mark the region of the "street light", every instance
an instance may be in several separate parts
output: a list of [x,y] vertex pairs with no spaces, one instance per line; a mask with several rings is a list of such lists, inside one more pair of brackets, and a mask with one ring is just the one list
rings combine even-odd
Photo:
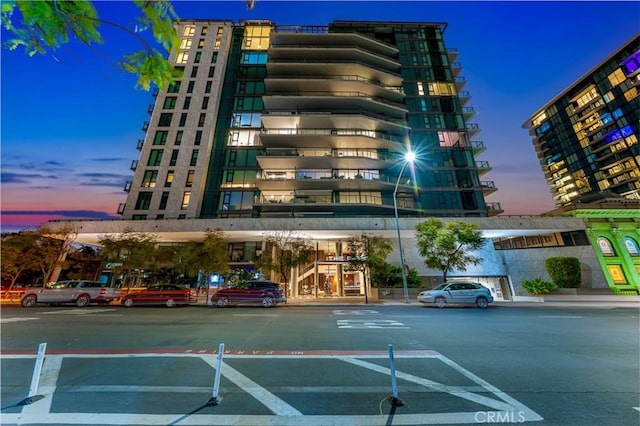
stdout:
[[415,153],[410,151],[405,154],[404,160],[405,160],[398,176],[393,193],[393,197],[394,209],[397,232],[401,266],[402,277],[404,292],[405,303],[409,303],[408,287],[407,282],[407,277],[405,269],[405,264],[403,251],[397,205],[397,192],[400,181],[407,164],[413,163],[415,159]]

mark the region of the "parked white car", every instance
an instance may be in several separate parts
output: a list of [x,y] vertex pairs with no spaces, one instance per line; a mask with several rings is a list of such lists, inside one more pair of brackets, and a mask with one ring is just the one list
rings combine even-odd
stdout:
[[69,303],[73,303],[79,307],[83,307],[93,303],[107,304],[119,297],[119,289],[109,287],[104,283],[96,281],[82,280],[70,280],[66,281],[59,281],[42,288],[28,288],[20,300],[23,307],[33,307],[40,303],[56,304]]
[[437,286],[433,289],[421,292],[416,299],[423,304],[434,304],[439,308],[444,308],[448,303],[457,304],[474,304],[478,307],[483,309],[488,307],[494,300],[489,289],[476,282],[447,282]]

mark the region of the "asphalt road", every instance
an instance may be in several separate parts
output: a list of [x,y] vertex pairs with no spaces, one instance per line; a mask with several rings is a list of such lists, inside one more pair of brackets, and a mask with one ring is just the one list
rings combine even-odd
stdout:
[[[638,308],[493,306],[485,310],[464,307],[430,308],[413,305],[365,305],[246,307],[221,309],[199,306],[180,308],[93,306],[87,308],[42,306],[37,308],[3,307],[1,314],[1,424],[169,425],[394,425],[527,423],[546,425],[640,425],[640,360],[639,315]],[[36,351],[46,342],[46,355],[35,394],[37,402],[25,401],[32,385]]]

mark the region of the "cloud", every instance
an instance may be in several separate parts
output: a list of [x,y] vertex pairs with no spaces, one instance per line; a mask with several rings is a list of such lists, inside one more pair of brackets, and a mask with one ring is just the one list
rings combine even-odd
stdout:
[[59,177],[55,175],[48,175],[25,173],[2,172],[0,175],[0,181],[4,184],[26,183],[30,183],[33,179],[37,178],[54,179],[58,179]]
[[126,161],[130,161],[130,159],[122,158],[93,158],[95,159],[91,159],[88,161],[97,162],[115,162]]
[[27,216],[32,216],[36,215],[45,216],[59,216],[73,218],[100,219],[119,219],[121,216],[114,216],[104,212],[89,210],[1,210],[0,215]]

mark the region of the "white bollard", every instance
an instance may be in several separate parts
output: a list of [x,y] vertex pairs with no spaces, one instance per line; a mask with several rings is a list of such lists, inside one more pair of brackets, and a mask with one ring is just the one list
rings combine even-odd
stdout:
[[21,401],[18,405],[28,405],[39,400],[45,397],[41,395],[37,395],[40,377],[44,360],[45,353],[47,344],[42,342],[39,347],[30,387],[28,397]]
[[216,405],[220,402],[219,395],[219,388],[223,357],[224,349],[224,343],[221,343],[219,346],[215,373],[214,380],[212,398],[209,400],[208,405]]

